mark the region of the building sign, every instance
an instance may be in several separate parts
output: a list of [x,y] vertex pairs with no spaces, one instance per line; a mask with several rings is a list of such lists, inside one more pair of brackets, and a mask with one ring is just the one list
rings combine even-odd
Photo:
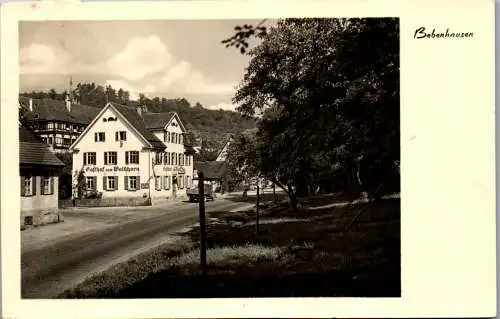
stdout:
[[149,183],[141,183],[141,189],[149,189]]
[[165,171],[171,171],[178,172],[180,174],[184,174],[185,172],[184,168],[180,166],[175,167],[171,168],[173,167],[164,166],[163,169]]
[[100,172],[139,172],[139,168],[137,167],[120,167],[116,166],[112,167],[91,167],[87,166],[85,169],[86,172],[93,172],[91,173]]

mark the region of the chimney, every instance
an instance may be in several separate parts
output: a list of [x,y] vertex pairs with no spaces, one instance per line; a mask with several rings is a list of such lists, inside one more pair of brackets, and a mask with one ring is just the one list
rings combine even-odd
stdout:
[[66,97],[66,107],[69,113],[70,111],[71,113],[71,100],[69,94],[67,94]]
[[31,97],[29,100],[29,108],[30,112],[33,112],[33,100]]

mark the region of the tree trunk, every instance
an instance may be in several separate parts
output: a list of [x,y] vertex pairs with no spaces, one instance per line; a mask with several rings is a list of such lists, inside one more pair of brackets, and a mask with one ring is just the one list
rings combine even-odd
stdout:
[[293,190],[291,184],[290,185],[289,183],[288,188],[289,206],[293,214],[296,214],[298,211],[298,203],[296,191]]

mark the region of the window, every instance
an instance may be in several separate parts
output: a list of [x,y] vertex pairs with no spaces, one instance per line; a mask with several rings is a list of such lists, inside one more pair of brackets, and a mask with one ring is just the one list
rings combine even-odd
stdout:
[[44,195],[52,195],[53,193],[53,178],[49,176],[43,176],[41,182],[41,194]]
[[170,188],[170,176],[164,176],[164,185],[163,185],[165,190],[171,189]]
[[171,153],[171,165],[176,165],[176,158],[177,158],[175,153]]
[[49,122],[47,125],[48,130],[49,129],[53,129],[54,127],[54,123],[53,122]]
[[178,165],[182,165],[181,161],[182,157],[182,154],[178,154],[178,163],[177,161]]
[[116,176],[104,176],[103,179],[104,190],[109,191],[113,191],[118,189],[118,177]]
[[164,163],[165,165],[169,165],[170,163],[170,154],[169,152],[165,152],[164,155]]
[[161,176],[156,176],[155,179],[155,189],[157,190],[161,190]]
[[183,189],[184,187],[184,176],[180,175],[182,176],[179,176],[178,182],[179,186],[179,189]]
[[42,141],[43,143],[47,143],[47,138],[46,137],[42,137]]
[[48,140],[48,144],[52,145],[53,143],[53,137],[49,137]]
[[180,134],[179,137],[179,144],[183,144],[183,134]]
[[55,137],[55,144],[59,145],[63,144],[63,139],[60,137]]
[[163,153],[159,152],[155,152],[154,155],[154,165],[161,165],[163,160]]
[[126,165],[131,164],[139,164],[139,152],[137,151],[127,151],[129,152],[125,152],[125,161]]
[[21,176],[21,196],[31,196],[36,195],[35,182],[35,178],[32,176]]
[[96,183],[97,177],[95,176],[87,176],[86,179],[86,189],[89,190],[96,190]]
[[117,152],[105,152],[104,155],[104,165],[117,165]]
[[87,152],[83,154],[84,160],[84,165],[96,165],[96,153],[94,152]]
[[174,139],[175,140],[172,142],[176,144],[178,140],[178,134],[177,133],[173,133],[174,135]]
[[105,133],[103,132],[99,132],[95,133],[95,142],[105,142]]
[[72,128],[71,124],[66,124],[65,127],[66,130],[71,130]]
[[164,132],[164,142],[168,142],[166,143],[170,142],[170,132]]
[[126,141],[126,131],[118,131],[120,132],[115,132],[115,140],[118,141]]
[[64,146],[65,145],[69,145],[67,146],[71,145],[71,139],[69,138],[64,138],[63,141]]
[[128,179],[128,190],[137,190],[138,188],[138,181],[137,183],[138,177],[136,176],[129,176]]
[[33,216],[25,216],[24,220],[24,224],[27,225],[33,225]]

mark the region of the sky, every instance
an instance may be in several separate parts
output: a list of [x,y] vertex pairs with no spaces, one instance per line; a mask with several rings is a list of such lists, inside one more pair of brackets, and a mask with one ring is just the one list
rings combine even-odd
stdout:
[[240,24],[257,24],[259,20],[166,20],[162,21],[37,21],[21,22],[19,27],[20,41],[20,91],[47,90],[53,88],[60,92],[68,89],[70,76],[74,83],[83,82],[92,82],[103,85],[109,84],[116,89],[121,88],[130,92],[131,98],[136,98],[140,92],[149,97],[185,98],[193,105],[199,101],[205,108],[231,110],[235,108],[231,100],[249,62],[249,57],[241,54],[234,48],[226,48],[220,41],[233,35],[233,27]]

